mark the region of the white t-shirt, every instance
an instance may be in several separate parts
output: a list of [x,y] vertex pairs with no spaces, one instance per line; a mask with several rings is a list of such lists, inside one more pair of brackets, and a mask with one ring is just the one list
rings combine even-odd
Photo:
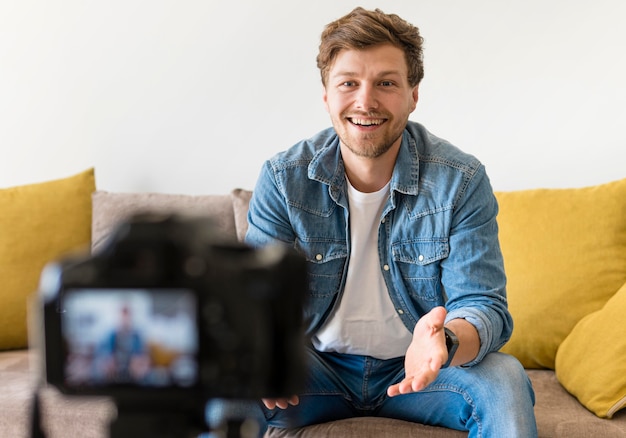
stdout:
[[411,334],[402,322],[392,303],[381,272],[381,263],[378,252],[378,233],[382,212],[389,193],[389,184],[379,191],[372,193],[362,193],[353,188],[348,180],[349,209],[351,244],[351,251],[345,287],[341,300],[335,307],[333,313],[313,337],[313,346],[320,351],[364,355],[385,359],[404,356],[412,338]]

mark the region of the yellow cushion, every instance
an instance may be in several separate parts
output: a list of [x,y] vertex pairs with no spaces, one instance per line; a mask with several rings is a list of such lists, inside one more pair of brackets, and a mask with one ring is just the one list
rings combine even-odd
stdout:
[[42,269],[46,263],[56,259],[68,252],[89,246],[91,232],[91,195],[95,190],[94,168],[64,179],[9,188],[0,190],[0,278],[2,282],[0,289],[0,349],[13,349],[27,347],[27,325],[26,320],[27,298],[36,291]]
[[556,358],[556,375],[561,384],[585,406],[598,416],[611,418],[614,413],[626,406],[626,326],[625,322],[626,300],[626,282],[621,288],[605,305],[601,310],[591,313],[578,322],[572,331],[563,342],[558,350]]
[[591,187],[572,189],[542,189],[496,193],[501,208],[498,217],[501,243],[508,280],[507,290],[510,310],[515,324],[512,338],[501,350],[517,357],[526,368],[548,368],[553,369],[557,348],[581,318],[601,308],[626,280],[626,179]]

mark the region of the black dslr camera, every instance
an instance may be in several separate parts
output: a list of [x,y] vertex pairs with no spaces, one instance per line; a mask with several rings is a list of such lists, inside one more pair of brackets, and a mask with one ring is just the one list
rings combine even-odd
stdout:
[[118,419],[112,423],[111,435],[132,436],[133,427],[147,432],[139,420],[172,415],[179,419],[176,436],[182,436],[181,428],[202,430],[205,402],[214,398],[256,399],[263,397],[289,396],[299,392],[304,373],[304,346],[302,324],[302,309],[306,278],[305,262],[299,255],[280,245],[257,249],[235,242],[221,241],[209,219],[143,214],[120,224],[102,251],[92,255],[69,258],[47,266],[42,273],[40,291],[40,308],[43,313],[43,345],[46,380],[67,395],[110,395],[118,407]]

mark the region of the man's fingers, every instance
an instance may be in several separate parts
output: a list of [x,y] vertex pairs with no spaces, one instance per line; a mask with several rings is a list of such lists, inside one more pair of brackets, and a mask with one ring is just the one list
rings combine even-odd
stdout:
[[388,396],[392,397],[403,394],[411,393],[417,391],[413,389],[414,379],[406,378],[399,383],[391,386],[390,386],[387,391]]
[[267,409],[274,409],[276,406],[276,400],[274,399],[269,399],[263,398],[262,401]]
[[299,396],[295,395],[287,399],[287,398],[272,399],[268,398],[263,398],[262,401],[266,407],[271,410],[276,408],[285,409],[290,405],[294,406],[299,403]]
[[393,397],[398,395],[411,393],[420,391],[429,385],[432,382],[425,376],[419,378],[415,377],[408,377],[402,380],[400,383],[390,386],[387,391],[387,396]]
[[426,387],[430,382],[424,377],[425,378],[417,379],[413,379],[412,383],[411,384],[411,388],[413,392],[417,392],[420,391]]

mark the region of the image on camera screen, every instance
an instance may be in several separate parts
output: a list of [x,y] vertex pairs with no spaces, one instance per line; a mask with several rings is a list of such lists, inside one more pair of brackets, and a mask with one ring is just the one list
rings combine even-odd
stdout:
[[193,386],[198,382],[198,341],[196,316],[197,306],[196,297],[192,291],[185,289],[72,289],[65,292],[62,305],[64,310],[61,317],[62,333],[66,351],[64,366],[64,381],[67,386],[79,388],[85,387],[125,386],[163,388],[181,388]]

